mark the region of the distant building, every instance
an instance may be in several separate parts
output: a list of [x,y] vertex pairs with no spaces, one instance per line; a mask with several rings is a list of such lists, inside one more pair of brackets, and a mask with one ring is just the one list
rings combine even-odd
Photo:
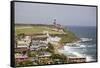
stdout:
[[86,58],[76,57],[72,57],[68,58],[69,62],[72,63],[77,63],[86,62]]
[[53,24],[56,25],[56,19],[54,19]]
[[29,43],[27,43],[27,42],[22,40],[18,40],[17,43],[17,48],[27,47],[28,48],[29,47]]
[[32,42],[37,42],[37,41],[41,43],[45,43],[48,44],[47,39],[48,38],[47,35],[40,35],[36,36],[33,36],[32,38]]
[[50,57],[52,54],[48,52],[43,51],[45,52],[40,52],[40,55],[38,56],[39,60],[38,59],[39,63],[44,64],[53,64],[52,58],[51,60]]
[[48,47],[48,45],[44,43],[36,42],[34,43],[32,43],[30,47],[30,50],[34,50],[47,49]]
[[55,28],[51,30],[55,31],[64,32],[62,26],[61,25],[56,23],[56,19],[54,19],[53,23],[54,27]]
[[45,52],[40,52],[39,58],[49,58],[52,54],[49,52],[47,52],[43,51]]
[[20,48],[15,48],[15,52],[17,53],[21,53],[29,51],[28,50],[28,48],[24,47]]
[[20,40],[18,40],[16,41],[17,45],[16,44],[17,48],[23,47],[27,47],[28,48],[30,46],[31,38],[30,36],[25,36],[25,38],[23,38]]
[[69,63],[77,63],[86,62],[86,57],[82,56],[81,56],[70,54],[71,55],[67,55],[67,60],[68,58]]
[[24,61],[28,59],[27,52],[28,54],[28,49],[24,47],[25,48],[21,47],[23,48],[15,48],[15,58],[17,62],[19,62]]
[[36,37],[32,37],[32,41],[30,46],[30,50],[36,50],[49,48],[48,47],[47,43],[48,45],[47,38],[46,36],[34,36]]
[[51,37],[51,36],[47,38],[47,41],[53,43],[58,42],[62,39],[61,38],[56,36],[55,37]]
[[23,41],[28,44],[31,42],[31,36],[25,36],[25,38],[21,39]]
[[25,53],[25,55],[18,53],[15,54],[15,59],[17,63],[24,61],[25,61],[29,58],[28,57]]

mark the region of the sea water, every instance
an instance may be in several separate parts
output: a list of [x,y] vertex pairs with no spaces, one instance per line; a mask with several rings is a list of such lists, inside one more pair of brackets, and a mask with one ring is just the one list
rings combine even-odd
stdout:
[[97,61],[97,45],[96,41],[97,43],[96,37],[97,33],[96,35],[96,27],[94,26],[70,26],[68,27],[67,25],[67,29],[75,33],[76,36],[80,38],[81,42],[76,43],[72,46],[65,45],[64,48],[63,53],[68,54],[66,53],[71,53],[75,55],[82,56],[86,57],[86,61],[88,62]]

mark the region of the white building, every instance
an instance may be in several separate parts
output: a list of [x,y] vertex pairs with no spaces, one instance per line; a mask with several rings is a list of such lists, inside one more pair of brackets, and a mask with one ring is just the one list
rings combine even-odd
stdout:
[[15,41],[17,42],[17,47],[27,47],[28,48],[30,46],[31,38],[30,36],[24,36],[26,37],[20,40]]
[[41,58],[46,57],[50,57],[52,54],[49,52],[41,52],[41,55],[39,57]]
[[28,44],[31,42],[31,37],[29,36],[24,36],[26,37],[21,40]]
[[37,41],[33,40],[30,47],[30,50],[35,50],[44,49],[48,48],[48,45],[45,43],[38,40]]
[[56,36],[54,37],[49,36],[47,39],[47,41],[52,43],[53,42],[58,42],[62,39],[61,38]]
[[27,41],[20,40],[18,41],[17,42],[17,48],[22,47],[27,47],[28,48],[30,44],[30,43],[25,42]]

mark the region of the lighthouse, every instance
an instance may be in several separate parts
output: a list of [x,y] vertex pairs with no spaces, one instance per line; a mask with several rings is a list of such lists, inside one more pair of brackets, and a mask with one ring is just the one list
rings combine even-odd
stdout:
[[54,25],[56,25],[56,19],[54,19],[53,22]]

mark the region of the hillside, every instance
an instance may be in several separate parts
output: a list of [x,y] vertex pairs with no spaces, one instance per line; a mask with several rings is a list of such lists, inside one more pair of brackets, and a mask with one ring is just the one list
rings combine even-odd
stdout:
[[40,25],[42,24],[36,25],[26,25],[28,24],[24,25],[26,24],[22,25],[17,25],[19,24],[15,25],[15,32],[17,35],[22,33],[27,34],[42,34],[44,30],[45,31],[48,31],[51,36],[56,36],[61,37],[61,39],[60,43],[74,42],[74,41],[78,40],[78,39],[73,32],[71,32],[66,29],[66,30],[63,28],[58,28],[52,25]]

